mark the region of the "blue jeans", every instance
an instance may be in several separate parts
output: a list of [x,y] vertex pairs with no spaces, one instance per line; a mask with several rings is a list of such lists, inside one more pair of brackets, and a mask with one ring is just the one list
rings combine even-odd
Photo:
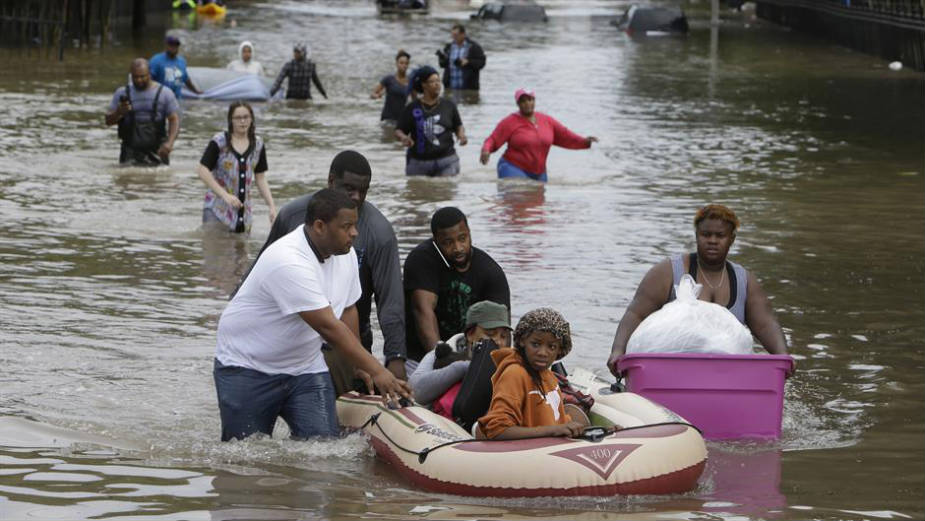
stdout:
[[514,165],[502,157],[498,161],[497,166],[498,178],[527,178],[543,182],[547,182],[547,176],[546,172],[539,174],[533,174],[525,171]]
[[215,359],[213,372],[222,424],[221,441],[228,441],[233,438],[242,439],[256,432],[261,432],[271,436],[278,415],[289,425],[292,439],[303,439],[322,436],[338,436],[339,428],[336,413],[334,388],[329,372],[299,375],[267,374],[255,370],[232,366],[225,366]]

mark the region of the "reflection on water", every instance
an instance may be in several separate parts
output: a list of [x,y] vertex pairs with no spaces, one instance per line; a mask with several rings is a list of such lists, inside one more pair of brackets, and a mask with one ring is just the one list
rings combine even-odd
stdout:
[[498,180],[498,193],[500,200],[496,208],[496,215],[503,220],[503,225],[512,227],[522,233],[533,234],[543,234],[546,223],[544,215],[545,191],[545,184],[528,181],[508,180]]
[[542,264],[543,255],[539,247],[542,236],[547,233],[544,208],[545,198],[545,184],[527,180],[513,180],[506,179],[497,181],[497,197],[485,211],[492,216],[492,234],[505,234],[509,230],[516,230],[518,239],[507,242],[504,246],[505,252],[510,259],[505,265],[509,270],[522,271]]
[[[462,173],[454,179],[405,178],[404,151],[378,124],[382,101],[367,98],[374,81],[394,71],[393,57],[400,46],[412,54],[412,66],[437,63],[433,52],[448,40],[449,25],[467,16],[466,1],[441,0],[428,18],[378,18],[367,0],[258,3],[241,0],[222,22],[169,13],[138,37],[122,35],[114,48],[69,51],[63,64],[18,51],[0,50],[9,71],[0,81],[0,365],[0,414],[68,428],[70,435],[32,427],[0,430],[0,510],[14,518],[158,516],[165,519],[425,517],[712,519],[769,518],[897,519],[922,517],[925,336],[924,78],[912,71],[890,72],[877,59],[775,28],[728,17],[718,29],[696,22],[689,37],[634,41],[615,31],[607,16],[623,9],[609,0],[548,1],[549,24],[468,23],[469,31],[489,55],[480,93],[455,93],[470,144],[459,149]],[[576,346],[565,363],[602,371],[618,319],[650,265],[694,246],[690,220],[696,208],[709,201],[729,203],[743,221],[732,255],[760,278],[800,363],[787,385],[782,440],[769,446],[711,445],[708,468],[697,490],[683,496],[496,501],[420,494],[376,458],[359,435],[328,443],[294,443],[282,436],[221,445],[211,368],[217,318],[270,228],[259,203],[250,235],[210,234],[201,231],[202,184],[194,171],[209,136],[224,125],[226,103],[187,101],[171,166],[153,170],[118,167],[115,129],[102,127],[103,110],[134,56],[161,51],[163,28],[178,29],[190,65],[224,67],[244,38],[255,42],[258,61],[275,73],[290,56],[293,40],[307,38],[330,99],[255,104],[259,132],[267,142],[270,184],[278,204],[325,186],[329,162],[340,149],[355,148],[368,157],[375,172],[369,198],[395,225],[402,257],[429,234],[429,218],[438,206],[456,205],[468,215],[474,243],[503,265],[512,289],[513,319],[540,305],[560,308],[571,323]],[[478,163],[479,146],[501,118],[515,110],[511,94],[520,85],[537,88],[537,109],[601,140],[590,151],[551,150],[548,185],[496,179],[495,163]]]
[[96,450],[47,450],[0,448],[0,457],[4,471],[0,478],[0,494],[4,495],[4,517],[8,519],[42,518],[46,519],[73,518],[90,519],[101,515],[166,514],[176,512],[175,503],[183,503],[198,519],[208,515],[205,508],[197,516],[193,505],[209,505],[209,499],[216,496],[211,484],[212,478],[199,472],[148,466],[138,466],[136,461],[122,459],[115,453]]
[[480,101],[480,95],[479,91],[449,89],[444,92],[443,96],[452,101],[459,106],[466,105],[477,105]]
[[216,225],[208,223],[202,228],[202,272],[209,285],[217,289],[215,297],[228,296],[236,288],[242,277],[247,271],[253,258],[250,253],[249,243],[247,235],[230,233],[224,225]]
[[[253,469],[253,458],[246,467],[233,455],[234,449],[221,458],[213,459],[208,469],[159,465],[157,460],[147,462],[118,452],[75,445],[66,449],[0,448],[0,493],[5,497],[4,512],[11,518],[89,518],[106,515],[129,516],[156,515],[166,519],[262,519],[361,518],[405,519],[410,516],[428,519],[468,518],[605,520],[610,519],[739,519],[751,517],[766,519],[799,519],[807,516],[844,519],[911,519],[906,515],[891,510],[863,512],[789,505],[781,490],[781,451],[772,445],[711,444],[708,466],[695,493],[672,497],[640,496],[629,498],[604,498],[474,499],[416,493],[397,485],[393,471],[371,458],[369,449],[350,455],[347,460],[332,460],[335,450],[326,455],[303,453],[314,464],[308,465],[283,458],[266,461],[261,470]],[[381,485],[370,489],[366,483],[369,476],[375,476]],[[349,444],[358,448],[366,442],[356,436]],[[247,447],[251,453],[263,442]]]
[[716,443],[709,446],[709,459],[704,478],[712,483],[712,490],[703,498],[707,500],[702,508],[706,511],[719,513],[726,512],[751,517],[780,518],[783,510],[787,507],[787,498],[780,492],[781,472],[781,449],[773,444]]

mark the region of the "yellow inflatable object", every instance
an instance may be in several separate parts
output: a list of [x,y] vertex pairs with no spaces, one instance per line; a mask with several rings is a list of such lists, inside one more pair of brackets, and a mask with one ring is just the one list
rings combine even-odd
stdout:
[[202,5],[195,7],[198,14],[206,15],[211,16],[223,16],[226,12],[226,7],[213,3]]
[[596,439],[543,438],[503,441],[477,441],[458,424],[421,406],[391,409],[383,405],[380,397],[348,393],[337,399],[338,418],[342,426],[349,429],[363,429],[379,456],[390,462],[406,478],[424,490],[469,496],[520,497],[683,493],[693,489],[703,471],[707,456],[704,440],[696,429],[674,413],[636,394],[611,392],[608,383],[588,374],[570,376],[571,383],[596,399],[590,415],[593,424],[618,428]]

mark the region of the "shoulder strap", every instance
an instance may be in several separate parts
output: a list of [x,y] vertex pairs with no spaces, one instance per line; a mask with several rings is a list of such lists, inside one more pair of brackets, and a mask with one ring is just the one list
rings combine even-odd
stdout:
[[737,279],[735,270],[731,261],[727,260],[724,267],[727,273],[729,286],[729,301],[726,307],[731,311],[737,303]]
[[678,254],[669,258],[672,269],[672,282],[670,286],[668,298],[666,302],[670,302],[676,299],[675,286],[679,284],[680,279],[683,274],[683,254]]
[[492,394],[492,385],[491,381],[496,369],[495,363],[490,355],[492,351],[497,350],[498,346],[492,340],[486,339],[481,341],[472,348],[472,359],[465,375],[462,380],[461,386],[452,406],[452,414],[464,428],[469,429],[475,421],[486,413],[490,406]]
[[154,115],[154,119],[156,119],[157,113],[157,105],[163,86],[164,85],[160,84],[156,92],[154,99],[152,103],[152,112]]
[[729,276],[730,288],[730,302],[727,307],[736,317],[741,323],[745,324],[745,307],[747,299],[747,288],[748,278],[747,271],[742,266],[731,261],[727,261],[727,266]]

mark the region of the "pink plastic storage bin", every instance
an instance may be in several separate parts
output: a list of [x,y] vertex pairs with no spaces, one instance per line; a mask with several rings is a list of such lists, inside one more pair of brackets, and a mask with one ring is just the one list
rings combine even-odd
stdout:
[[618,369],[623,372],[627,391],[639,394],[672,410],[699,428],[706,439],[762,438],[775,439],[780,437],[786,374],[792,369],[794,362],[790,355],[739,355],[648,353],[623,355],[618,362]]

